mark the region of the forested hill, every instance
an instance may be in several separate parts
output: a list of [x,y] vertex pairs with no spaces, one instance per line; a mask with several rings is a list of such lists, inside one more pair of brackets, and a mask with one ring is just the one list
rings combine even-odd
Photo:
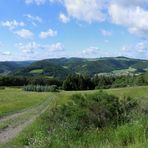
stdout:
[[3,62],[0,62],[0,75],[6,75],[20,68],[23,68],[30,65],[32,62],[33,61],[17,61],[19,62],[11,61],[7,61]]
[[117,58],[111,57],[107,57],[109,58],[97,58],[93,59],[79,58],[69,58],[49,59],[32,62],[28,62],[21,64],[14,62],[8,62],[6,66],[6,64],[1,62],[0,65],[0,72],[5,74],[8,70],[10,75],[21,75],[30,76],[41,75],[51,77],[65,78],[68,74],[80,74],[89,75],[91,76],[97,74],[101,75],[104,74],[114,74],[118,75],[123,74],[127,75],[128,74],[135,74],[142,73],[148,71],[148,60],[133,59],[125,57],[115,57]]

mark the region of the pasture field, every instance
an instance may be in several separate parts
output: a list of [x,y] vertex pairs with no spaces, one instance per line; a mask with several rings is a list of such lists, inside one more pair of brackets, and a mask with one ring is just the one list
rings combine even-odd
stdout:
[[[128,123],[124,125],[120,126],[115,129],[110,127],[100,131],[92,129],[87,131],[86,132],[83,137],[79,138],[79,137],[75,138],[78,140],[66,138],[66,134],[69,134],[62,131],[58,131],[62,133],[60,134],[55,132],[50,135],[49,123],[50,113],[52,109],[63,104],[67,103],[69,100],[71,95],[78,93],[79,94],[90,94],[96,92],[100,90],[86,91],[62,91],[58,93],[39,93],[25,92],[19,89],[14,89],[8,88],[5,90],[1,90],[0,92],[5,98],[5,105],[9,104],[9,100],[11,101],[10,105],[7,109],[3,110],[3,116],[5,112],[6,113],[16,112],[29,107],[42,103],[48,99],[46,98],[53,98],[47,102],[48,108],[45,112],[41,114],[29,125],[15,138],[7,143],[1,145],[0,147],[8,147],[12,148],[21,147],[36,148],[57,147],[83,147],[101,148],[116,147],[127,147],[136,148],[134,147],[140,148],[144,148],[148,146],[148,141],[146,136],[148,135],[148,118],[146,117],[139,119],[133,123]],[[107,89],[103,91],[113,95],[117,96],[121,99],[129,96],[137,100],[144,100],[144,104],[148,103],[148,86],[143,86],[139,87],[129,87],[125,88]],[[22,107],[18,108],[14,110],[13,107],[17,106],[19,101],[20,96],[21,97]],[[65,141],[61,141],[60,137],[64,137]],[[5,94],[5,92],[10,96],[12,96],[12,99]],[[70,134],[73,134],[73,131],[71,131]],[[2,98],[0,94],[0,99]],[[28,98],[28,101],[25,99]],[[14,106],[11,104],[14,103]],[[69,143],[67,140],[69,139]],[[1,108],[1,103],[0,106]],[[21,120],[23,119],[18,119]],[[52,142],[53,139],[53,144]]]
[[41,74],[43,71],[43,69],[36,69],[29,72],[32,74]]
[[21,90],[23,89],[10,88],[6,88],[4,89],[0,89],[0,118],[6,115],[8,115],[14,113],[19,112],[32,107],[40,104],[46,100],[50,95],[49,93],[42,93],[26,92]]
[[[130,87],[120,88],[106,89],[102,90],[108,93],[116,96],[122,98],[128,96],[133,97],[131,98],[136,98],[140,99],[144,97],[148,97],[148,86],[137,86],[133,87]],[[69,91],[67,92],[63,91],[62,93],[66,95],[69,95],[77,93],[94,93],[100,90],[89,90],[87,91]]]

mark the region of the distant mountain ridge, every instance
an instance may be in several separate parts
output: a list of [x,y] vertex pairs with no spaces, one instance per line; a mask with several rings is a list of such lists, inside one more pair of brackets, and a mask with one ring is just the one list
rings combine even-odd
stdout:
[[[61,78],[65,78],[67,75],[72,74],[83,74],[92,76],[98,74],[111,73],[115,74],[116,73],[125,72],[125,74],[132,73],[142,73],[148,71],[148,60],[135,59],[124,57],[106,57],[104,58],[67,58],[47,59],[38,61],[30,62],[9,62],[3,63],[5,62],[0,62],[0,74],[8,74],[20,76],[20,75],[27,76],[40,76],[40,75],[44,76]],[[9,71],[8,73],[6,72]]]

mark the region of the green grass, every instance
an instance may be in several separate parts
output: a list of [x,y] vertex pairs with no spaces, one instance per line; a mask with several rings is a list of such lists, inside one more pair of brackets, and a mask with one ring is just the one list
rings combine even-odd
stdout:
[[43,69],[36,69],[29,72],[32,74],[41,74],[43,71]]
[[12,88],[8,88],[0,90],[0,117],[17,112],[18,112],[37,105],[41,103],[47,99],[49,96],[50,98],[50,93],[41,93],[27,92],[20,90],[22,89]]
[[[137,86],[133,87],[129,87],[121,88],[115,88],[102,90],[108,93],[116,96],[122,98],[125,96],[125,97],[129,96],[133,98],[137,98],[139,99],[144,97],[148,97],[148,86]],[[69,95],[77,93],[94,93],[100,90],[89,90],[87,91],[68,91],[68,92],[66,91],[60,92],[66,95]]]
[[[51,95],[52,100],[49,103],[49,109],[43,114],[39,117],[37,118],[35,122],[25,129],[24,130],[23,132],[19,134],[19,136],[8,143],[4,146],[4,145],[1,147],[9,147],[13,148],[20,147],[20,148],[25,146],[23,145],[28,145],[30,143],[34,142],[34,140],[38,140],[39,143],[42,139],[42,143],[44,138],[46,138],[45,135],[47,136],[48,134],[48,120],[45,119],[48,119],[50,110],[51,110],[57,106],[59,106],[68,102],[69,98],[69,95],[66,95],[62,93],[52,93]],[[43,144],[44,143],[40,144],[41,145],[31,146],[35,148],[40,148],[40,147],[42,144],[45,146],[46,143]]]
[[[33,124],[28,127],[16,138],[6,145],[6,147],[16,148],[17,147],[41,148],[52,147],[56,148],[60,147],[85,148],[83,147],[100,148],[118,148],[122,147],[135,148],[144,148],[148,147],[148,117],[143,117],[132,122],[133,123],[128,123],[120,126],[116,128],[109,127],[102,130],[94,129],[90,129],[84,132],[83,136],[79,136],[79,133],[75,135],[74,134],[73,131],[66,133],[65,129],[60,130],[57,128],[54,132],[50,133],[51,131],[49,127],[50,121],[49,119],[51,110],[57,106],[64,104],[69,100],[69,96],[76,93],[93,93],[99,90],[95,90],[93,91],[67,91],[69,92],[63,91],[59,93],[43,93],[44,97],[52,96],[52,100],[49,104],[49,110],[40,116]],[[147,85],[142,87],[135,87],[111,89],[103,90],[108,93],[120,97],[121,99],[126,96],[129,96],[135,99],[140,99],[138,100],[144,99],[144,101],[148,102],[148,89]],[[18,89],[14,89],[18,93],[25,93]],[[11,92],[11,89],[7,89],[8,92]],[[74,135],[75,138],[71,138],[71,135]],[[35,93],[35,95],[39,93]],[[4,91],[6,90],[1,90]]]
[[132,87],[120,88],[112,89],[104,90],[110,94],[116,95],[117,96],[121,98],[128,96],[133,97],[131,98],[136,98],[140,99],[143,98],[148,97],[148,86],[143,86],[139,87]]

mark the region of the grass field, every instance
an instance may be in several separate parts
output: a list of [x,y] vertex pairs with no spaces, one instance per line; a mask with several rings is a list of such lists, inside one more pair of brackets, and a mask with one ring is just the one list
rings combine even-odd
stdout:
[[133,98],[142,99],[140,98],[148,97],[148,87],[146,86],[143,86],[139,87],[130,87],[122,88],[112,89],[104,90],[109,93],[117,96],[121,98],[123,98],[125,96],[129,96]]
[[[133,98],[137,98],[139,99],[143,97],[148,97],[148,86],[136,86],[134,87],[117,88],[109,89],[102,90],[108,93],[119,97],[122,98],[125,96],[125,97],[128,96],[132,97]],[[94,93],[100,90],[90,90],[88,91],[72,91],[64,92],[64,91],[61,93],[68,95],[69,95],[77,93]]]
[[17,112],[18,112],[37,105],[41,103],[47,99],[50,95],[50,93],[41,93],[27,92],[20,90],[22,89],[10,88],[4,88],[6,89],[1,89],[0,92],[0,117]]
[[32,74],[41,74],[43,71],[43,69],[36,69],[29,72]]
[[[18,89],[7,88],[6,90],[0,90],[0,101],[3,100],[3,102],[0,106],[0,111],[2,110],[1,116],[10,113],[19,111],[39,104],[44,101],[48,98],[52,97],[52,100],[48,102],[48,110],[35,120],[31,125],[24,129],[24,131],[19,134],[20,135],[2,147],[9,147],[13,148],[18,147],[45,148],[51,145],[52,140],[57,144],[51,147],[89,147],[93,148],[98,147],[102,148],[115,147],[128,147],[135,148],[135,147],[139,148],[148,147],[148,142],[147,137],[144,137],[145,131],[148,136],[147,130],[148,120],[147,118],[141,119],[132,124],[128,124],[120,126],[116,129],[110,128],[105,129],[102,131],[95,130],[91,130],[87,131],[83,137],[79,138],[75,141],[71,140],[67,137],[69,141],[65,142],[60,140],[61,137],[66,136],[63,131],[61,131],[63,135],[56,133],[51,136],[48,128],[49,122],[48,118],[51,110],[57,106],[64,104],[69,100],[69,96],[76,93],[83,93],[81,94],[89,93],[89,94],[97,92],[99,90],[89,91],[70,91],[68,92],[62,91],[59,93],[41,93],[23,92],[22,90]],[[148,86],[141,86],[143,87],[138,87],[110,89],[104,90],[108,93],[117,96],[121,99],[125,97],[129,96],[135,99],[142,100],[146,100],[144,104],[148,102]],[[7,106],[7,102],[9,107],[5,108],[2,106]],[[63,139],[66,140],[66,137]]]

